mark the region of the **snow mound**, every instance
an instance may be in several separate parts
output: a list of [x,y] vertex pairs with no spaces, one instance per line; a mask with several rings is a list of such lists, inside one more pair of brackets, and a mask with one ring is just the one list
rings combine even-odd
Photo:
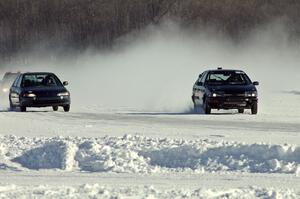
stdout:
[[185,146],[170,148],[148,152],[142,152],[142,156],[150,158],[150,163],[161,167],[174,168],[189,168],[193,170],[220,171],[240,171],[264,173],[295,173],[299,172],[300,160],[300,148],[295,148],[287,146],[274,145],[258,144],[247,145],[239,144],[234,144],[228,146],[224,145],[220,147],[213,147],[205,149],[187,145]]
[[176,188],[170,189],[159,189],[152,186],[114,187],[116,188],[111,187],[101,186],[97,184],[84,184],[84,185],[73,187],[64,186],[60,187],[41,186],[35,187],[26,187],[11,185],[4,185],[0,186],[0,197],[3,198],[75,198],[101,198],[105,199],[114,198],[170,198],[203,198],[218,199],[222,198],[239,199],[261,198],[266,199],[281,198],[292,199],[297,198],[296,193],[291,190],[280,190],[268,189],[253,187],[232,189],[226,190],[206,189],[202,188],[193,190]]
[[94,172],[141,173],[190,171],[201,172],[214,172],[218,171],[268,173],[287,173],[300,174],[300,147],[288,145],[254,144],[248,144],[232,142],[220,142],[205,140],[198,140],[190,141],[179,139],[163,139],[126,135],[121,137],[83,138],[78,137],[30,138],[11,136],[0,137],[0,156],[0,169],[7,168],[16,168],[16,162],[21,168],[34,169],[59,169],[71,171],[74,170]]
[[118,148],[112,147],[108,145],[100,145],[95,142],[87,141],[79,145],[79,149],[76,155],[75,159],[78,161],[80,169],[87,171],[91,171],[95,172],[100,171],[128,172],[136,173],[141,172],[147,172],[147,161],[135,151],[124,148]]
[[70,142],[62,141],[55,142],[57,141],[53,142],[47,143],[40,147],[32,149],[28,151],[27,151],[22,155],[12,160],[19,163],[24,167],[31,169],[54,169],[54,168],[66,170],[72,170],[75,164],[74,157],[76,150],[76,145]]

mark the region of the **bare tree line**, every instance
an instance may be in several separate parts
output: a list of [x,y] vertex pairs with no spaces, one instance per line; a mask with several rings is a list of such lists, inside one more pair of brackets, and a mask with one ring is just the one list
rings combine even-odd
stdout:
[[208,26],[212,25],[233,37],[237,37],[258,25],[271,21],[277,18],[285,18],[291,32],[299,36],[300,34],[300,1],[296,0],[182,0],[0,0],[0,52],[2,57],[28,49],[33,44],[45,41],[50,41],[48,47],[55,48],[57,44],[78,49],[84,49],[89,46],[97,48],[104,48],[112,45],[113,41],[123,35],[134,30],[139,30],[150,24],[159,24],[162,19],[170,17],[176,19],[184,26],[190,26],[201,25]]

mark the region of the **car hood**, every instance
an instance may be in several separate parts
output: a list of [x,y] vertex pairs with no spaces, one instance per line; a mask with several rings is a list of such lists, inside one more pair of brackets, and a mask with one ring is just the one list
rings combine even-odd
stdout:
[[241,93],[249,91],[257,91],[254,85],[250,84],[251,85],[210,85],[209,84],[208,89],[213,92],[217,92],[234,93]]

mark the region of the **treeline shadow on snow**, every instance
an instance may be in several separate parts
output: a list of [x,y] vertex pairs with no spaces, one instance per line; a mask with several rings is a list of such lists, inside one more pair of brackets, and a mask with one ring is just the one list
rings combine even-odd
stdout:
[[[4,113],[8,112],[6,113],[11,112],[21,112],[21,110],[17,108],[12,109],[8,108],[0,108],[0,113]],[[34,109],[32,110],[28,110],[25,112],[39,112],[37,113],[46,112],[51,112],[48,110],[42,110],[38,109]]]
[[290,90],[292,91],[282,91],[285,93],[297,95],[300,95],[300,91],[294,90]]
[[[140,115],[157,116],[161,115],[172,116],[189,115],[206,115],[202,109],[200,110],[195,111],[194,109],[190,109],[190,110],[179,112],[166,112],[168,111],[160,112],[141,112],[129,112],[124,114],[129,115]],[[218,112],[213,112],[210,114],[208,115],[229,115],[240,114],[237,112],[232,112],[216,111]]]

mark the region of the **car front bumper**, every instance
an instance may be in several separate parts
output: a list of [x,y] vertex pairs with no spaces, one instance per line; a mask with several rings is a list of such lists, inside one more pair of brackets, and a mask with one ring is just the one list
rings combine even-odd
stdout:
[[71,101],[69,96],[65,96],[63,97],[51,97],[37,98],[33,98],[25,97],[21,99],[20,104],[21,106],[30,107],[39,107],[56,106],[61,106],[70,105]]
[[250,109],[255,102],[256,104],[258,100],[257,97],[208,97],[207,100],[208,105],[212,108],[215,109]]

